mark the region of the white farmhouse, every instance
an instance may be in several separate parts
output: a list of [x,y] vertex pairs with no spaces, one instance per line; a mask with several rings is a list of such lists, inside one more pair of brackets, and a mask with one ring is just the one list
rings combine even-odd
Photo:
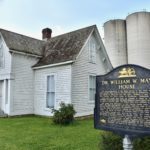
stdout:
[[19,34],[1,29],[0,30],[0,115],[6,114],[10,116],[28,114],[33,114],[49,116],[53,115],[51,111],[53,108],[58,109],[61,102],[69,103],[73,104],[77,113],[76,116],[81,116],[93,114],[95,89],[95,76],[104,74],[111,70],[112,66],[110,62],[100,36],[97,28],[95,25],[88,27],[58,36],[51,38],[51,29],[43,29],[43,40],[39,40]]

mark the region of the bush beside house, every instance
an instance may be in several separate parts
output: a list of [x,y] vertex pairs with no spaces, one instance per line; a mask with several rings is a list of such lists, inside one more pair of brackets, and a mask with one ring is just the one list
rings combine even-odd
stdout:
[[55,110],[54,108],[53,113],[54,111],[53,122],[56,124],[61,124],[65,125],[66,124],[71,124],[69,123],[73,122],[75,113],[76,113],[72,104],[68,104],[62,103],[60,105],[60,109],[59,110]]

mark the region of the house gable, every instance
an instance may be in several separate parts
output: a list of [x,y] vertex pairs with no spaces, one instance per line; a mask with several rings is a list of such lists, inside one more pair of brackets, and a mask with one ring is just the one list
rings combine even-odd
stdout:
[[[111,63],[110,63],[106,52],[105,51],[104,46],[99,35],[99,33],[97,33],[97,29],[95,28],[91,34],[89,36],[84,46],[83,46],[81,51],[76,59],[76,60],[72,65],[72,102],[74,105],[77,112],[77,116],[81,116],[86,115],[93,114],[94,102],[95,101],[90,101],[89,96],[89,76],[91,76],[102,75],[106,73],[110,70],[112,69],[112,67]],[[89,59],[90,57],[90,49],[89,49],[91,44],[94,44],[96,49],[96,61],[95,63],[90,61]]]
[[[96,26],[95,26],[90,34],[87,39],[85,43],[80,51],[77,56],[76,59],[77,60],[80,56],[85,48],[87,46],[86,50],[87,49],[89,50],[89,48],[92,43],[96,46],[97,47],[95,47],[97,51],[95,52],[98,53],[99,51],[100,55],[100,61],[102,61],[104,66],[105,66],[106,72],[108,72],[113,69],[113,67],[111,63],[106,50],[101,38],[98,30]],[[88,56],[90,59],[90,51],[89,51]],[[97,59],[98,61],[99,57],[97,54],[98,59]],[[99,64],[98,62],[97,64]]]
[[33,114],[33,99],[34,101],[33,94],[34,88],[33,84],[34,76],[34,72],[32,68],[33,65],[37,63],[37,62],[41,56],[42,49],[42,45],[43,41],[38,40],[22,35],[12,32],[1,29],[0,30],[0,40],[2,44],[4,59],[4,63],[3,67],[0,67],[0,80],[5,83],[3,85],[4,92],[3,95],[3,109],[7,114],[12,115],[29,114]]
[[1,58],[0,63],[1,63],[0,66],[0,80],[8,79],[11,78],[11,54],[9,53],[9,49],[6,44],[4,39],[1,33],[0,34],[0,60]]

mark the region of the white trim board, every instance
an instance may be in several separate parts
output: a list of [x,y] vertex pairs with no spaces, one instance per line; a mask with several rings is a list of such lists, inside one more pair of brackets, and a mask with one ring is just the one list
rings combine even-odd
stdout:
[[30,56],[39,58],[43,57],[38,55],[26,53],[25,52],[21,52],[10,49],[9,52],[16,53],[17,54],[21,54],[23,55]]
[[67,62],[58,63],[47,65],[35,67],[33,67],[34,70],[39,69],[51,67],[63,65],[70,64],[74,62],[75,61],[65,61]]

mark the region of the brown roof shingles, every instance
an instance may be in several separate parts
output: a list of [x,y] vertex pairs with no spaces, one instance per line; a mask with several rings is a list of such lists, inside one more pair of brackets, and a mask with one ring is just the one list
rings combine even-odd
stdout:
[[32,38],[27,36],[12,32],[2,29],[0,29],[0,31],[6,43],[6,44],[10,50],[13,50],[26,53],[37,55],[41,56],[42,54],[43,47],[45,43],[44,41]]
[[46,43],[45,48],[44,57],[41,59],[39,61],[34,67],[46,65],[52,64],[59,63],[67,61],[74,60],[77,56],[85,43],[90,34],[96,26],[94,25],[89,27],[88,27],[71,32],[52,38]]
[[10,50],[14,50],[16,51],[23,52],[36,55],[43,56],[39,61],[38,63],[33,66],[34,67],[35,67],[52,64],[59,63],[72,60],[76,60],[75,59],[79,53],[86,41],[90,34],[96,26],[97,25],[92,25],[94,26],[91,26],[84,28],[71,32],[57,36],[52,38],[48,41],[47,42],[40,40],[39,40],[26,36],[16,33],[12,32],[2,29],[0,29],[0,31],[7,45]]

